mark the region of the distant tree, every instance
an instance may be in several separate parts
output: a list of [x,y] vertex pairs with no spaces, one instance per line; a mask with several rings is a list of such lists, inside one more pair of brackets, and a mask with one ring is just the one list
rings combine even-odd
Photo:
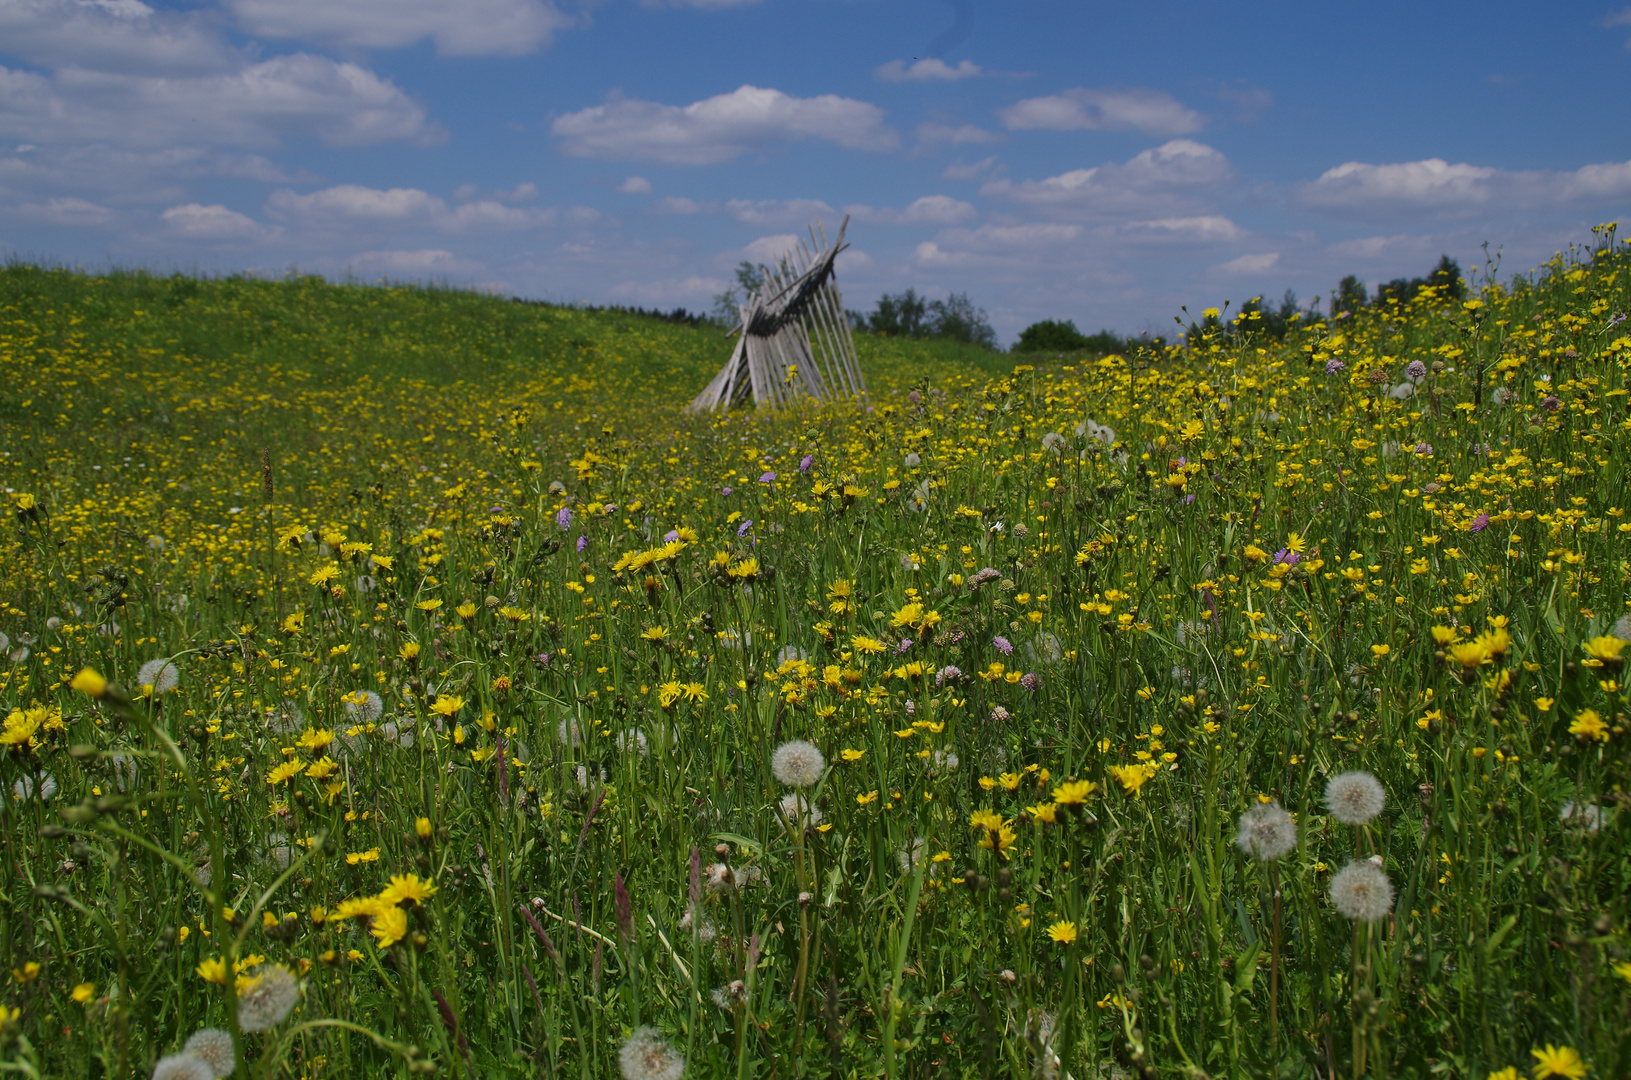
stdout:
[[976,307],[966,293],[952,293],[944,300],[928,300],[909,287],[905,292],[880,296],[876,309],[857,327],[881,335],[914,338],[938,338],[968,342],[990,348],[996,348],[996,335],[983,310]]
[[1239,315],[1233,325],[1239,332],[1263,334],[1279,340],[1284,338],[1291,326],[1303,317],[1294,291],[1287,288],[1277,308],[1265,305],[1261,297],[1254,298],[1243,304]]
[[997,344],[995,331],[990,325],[984,310],[976,307],[966,293],[951,293],[944,301],[936,300],[929,303],[930,336],[959,341],[995,349]]
[[1348,275],[1340,281],[1333,304],[1333,313],[1356,312],[1365,308],[1368,303],[1368,293],[1364,282],[1354,275]]
[[748,296],[760,289],[763,285],[767,276],[765,268],[747,261],[742,261],[734,272],[736,283],[714,297],[712,316],[713,321],[728,327],[734,327],[740,320],[739,307],[746,303]]
[[903,292],[881,296],[874,311],[867,318],[867,327],[872,333],[890,336],[917,338],[929,336],[930,328],[928,302],[917,294],[912,287]]
[[1071,320],[1060,321],[1045,320],[1034,324],[1024,330],[1013,348],[1014,352],[1027,353],[1084,351],[1104,355],[1129,351],[1132,343],[1107,330],[1102,330],[1093,335],[1082,334]]
[[1428,283],[1438,289],[1438,297],[1461,301],[1466,295],[1466,288],[1458,262],[1444,254],[1428,277]]

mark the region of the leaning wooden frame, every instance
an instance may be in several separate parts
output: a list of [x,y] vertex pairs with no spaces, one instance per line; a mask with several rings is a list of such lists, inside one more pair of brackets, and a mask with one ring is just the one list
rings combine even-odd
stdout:
[[847,215],[830,246],[818,220],[809,230],[809,247],[802,241],[775,267],[764,267],[764,282],[739,308],[738,340],[728,362],[688,407],[693,411],[720,411],[751,399],[756,406],[780,407],[804,398],[819,401],[866,400],[866,391],[848,321],[834,275],[834,260],[846,247]]

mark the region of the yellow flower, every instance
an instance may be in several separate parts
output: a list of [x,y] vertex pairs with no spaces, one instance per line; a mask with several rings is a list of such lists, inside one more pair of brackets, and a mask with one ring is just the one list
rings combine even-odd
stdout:
[[1581,646],[1589,656],[1600,661],[1612,661],[1620,659],[1622,651],[1631,643],[1610,635],[1604,635],[1588,640]]
[[207,982],[225,986],[227,981],[227,974],[225,962],[220,958],[208,958],[198,965],[195,970],[198,975]]
[[439,599],[433,599],[417,601],[414,607],[427,612],[431,612],[443,607],[443,602]]
[[1120,782],[1126,795],[1138,796],[1141,788],[1157,771],[1157,766],[1146,764],[1125,766],[1118,765],[1110,766],[1108,770],[1113,777]]
[[37,979],[42,969],[42,965],[36,961],[28,961],[20,968],[14,968],[12,973],[17,983],[28,983]]
[[1088,798],[1096,789],[1096,784],[1090,781],[1080,780],[1067,782],[1055,787],[1053,791],[1053,798],[1056,803],[1068,806],[1078,806],[1084,804]]
[[77,985],[71,991],[71,999],[75,1002],[81,1004],[88,1003],[95,995],[95,985],[90,982],[85,982]]
[[1519,1074],[1517,1068],[1512,1066],[1490,1073],[1485,1080],[1518,1080]]
[[1051,803],[1040,803],[1029,808],[1028,811],[1037,822],[1052,824],[1057,822],[1058,804]]
[[455,608],[457,614],[463,619],[471,619],[477,614],[478,608],[474,601],[466,600]]
[[666,639],[667,633],[666,629],[661,626],[654,626],[644,630],[640,636],[644,639],[656,643],[661,643]]
[[1385,644],[1370,645],[1370,649],[1376,659],[1380,660],[1388,655],[1391,650],[1390,646]]
[[1538,1080],[1544,1080],[1548,1077],[1564,1077],[1570,1080],[1580,1080],[1586,1076],[1589,1068],[1574,1049],[1568,1046],[1556,1047],[1548,1043],[1543,1050],[1532,1050],[1531,1054],[1537,1059],[1532,1075]]
[[874,790],[865,794],[858,794],[856,797],[857,804],[863,806],[868,805],[876,801],[880,794],[878,790]]
[[439,695],[436,700],[431,706],[431,711],[445,717],[450,717],[462,708],[465,702],[463,698],[451,695]]
[[308,579],[309,583],[315,586],[322,586],[340,574],[339,567],[332,563],[326,566],[321,567],[311,574]]
[[1002,773],[998,779],[998,783],[1005,789],[1011,791],[1017,790],[1022,778],[1018,774],[1008,773]]
[[302,761],[291,760],[280,763],[269,772],[266,781],[268,785],[275,785],[287,782],[305,769],[306,763]]
[[861,760],[864,756],[866,750],[849,749],[847,748],[842,750],[840,755],[845,762],[853,762]]
[[334,741],[335,736],[333,730],[307,728],[297,740],[297,744],[314,754],[320,753]]
[[73,679],[70,684],[72,688],[95,698],[101,698],[106,695],[108,684],[107,680],[92,668],[86,667],[81,670]]
[[426,817],[417,817],[415,824],[415,830],[418,837],[422,840],[429,839],[432,833],[432,828],[430,820]]
[[1441,646],[1447,646],[1455,641],[1459,636],[1458,630],[1440,625],[1436,625],[1430,628],[1431,635],[1437,644]]
[[377,940],[379,948],[384,949],[395,944],[407,935],[408,923],[406,912],[399,907],[392,906],[374,915],[371,921],[370,932]]
[[436,893],[438,889],[432,882],[418,878],[415,874],[410,873],[406,875],[393,875],[385,889],[381,892],[380,897],[385,902],[398,905],[408,902],[418,905]]
[[1543,697],[1534,699],[1534,703],[1538,711],[1544,713],[1549,712],[1554,702],[1554,699]]
[[531,618],[531,614],[524,610],[513,606],[506,605],[498,608],[498,614],[507,621],[513,624],[518,624]]
[[1468,671],[1490,661],[1490,655],[1484,644],[1477,641],[1454,644],[1446,649],[1448,656]]
[[1622,961],[1613,965],[1613,970],[1628,982],[1631,982],[1631,961]]
[[882,641],[866,636],[856,635],[851,638],[852,647],[858,652],[869,654],[878,654],[886,651],[887,647]]
[[1609,742],[1610,734],[1607,726],[1596,711],[1592,709],[1587,709],[1579,713],[1568,729],[1569,733],[1583,739],[1594,739],[1601,742]]
[[1074,922],[1066,920],[1059,920],[1047,927],[1046,932],[1049,938],[1055,942],[1063,944],[1070,944],[1078,939],[1078,929]]
[[418,659],[421,649],[419,643],[410,641],[402,645],[398,650],[398,654],[403,661],[412,662]]

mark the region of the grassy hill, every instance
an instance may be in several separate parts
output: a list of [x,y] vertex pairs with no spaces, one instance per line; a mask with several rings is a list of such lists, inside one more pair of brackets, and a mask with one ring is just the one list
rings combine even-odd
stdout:
[[1432,295],[1294,326],[1283,341],[1214,318],[1184,350],[1042,361],[861,338],[873,405],[688,417],[680,408],[725,359],[720,332],[443,291],[7,270],[0,278],[0,479],[10,511],[0,538],[0,971],[0,1067],[33,1076],[190,1076],[200,1053],[242,1077],[577,1076],[696,1077],[1493,1078],[1623,1076],[1631,1069],[1631,730],[1623,678],[1631,647],[1631,252],[1607,237],[1464,301]]

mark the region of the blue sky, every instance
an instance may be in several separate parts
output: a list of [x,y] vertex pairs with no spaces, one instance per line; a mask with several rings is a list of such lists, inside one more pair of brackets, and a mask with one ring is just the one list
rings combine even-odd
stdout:
[[1038,318],[1072,318],[1083,330],[1164,331],[1178,309],[1295,290],[1305,301],[1351,272],[1370,282],[1425,273],[1443,251],[1470,269],[1498,249],[1504,273],[1524,269],[1589,236],[1591,224],[1631,218],[1631,6],[1469,3],[1337,5],[901,0],[246,0],[151,5],[140,0],[0,0],[0,251],[85,265],[434,280],[549,300],[707,309],[741,259],[772,260],[808,222],[852,218],[839,278],[849,307],[868,309],[882,291],[968,292],[1007,341]]

